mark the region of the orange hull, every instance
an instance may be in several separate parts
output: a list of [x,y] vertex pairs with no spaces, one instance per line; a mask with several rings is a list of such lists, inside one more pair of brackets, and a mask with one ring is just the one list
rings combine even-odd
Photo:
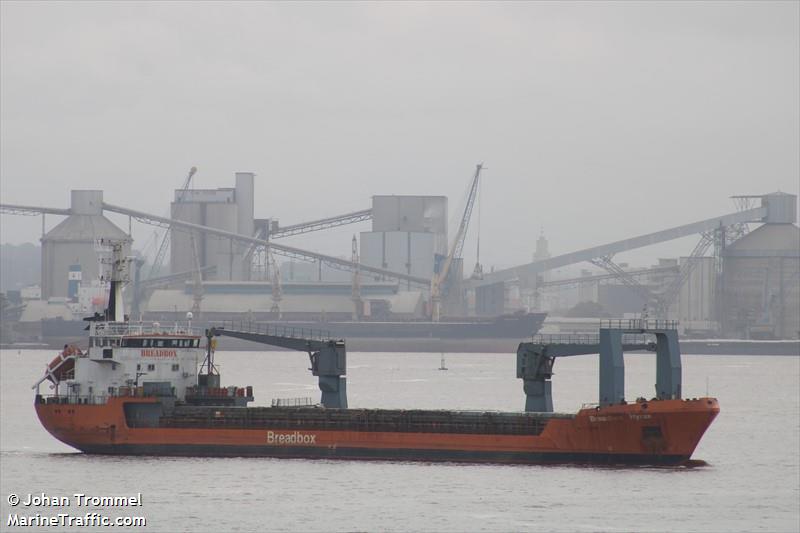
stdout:
[[548,420],[540,435],[511,435],[329,430],[289,430],[266,427],[239,429],[213,428],[131,428],[126,425],[123,403],[154,402],[151,398],[112,397],[103,405],[36,403],[37,414],[44,427],[56,438],[73,447],[88,453],[169,455],[245,456],[450,461],[529,463],[566,462],[657,464],[678,464],[688,461],[702,436],[719,412],[718,401],[712,398],[689,400],[663,400],[580,410],[574,418],[555,418]]

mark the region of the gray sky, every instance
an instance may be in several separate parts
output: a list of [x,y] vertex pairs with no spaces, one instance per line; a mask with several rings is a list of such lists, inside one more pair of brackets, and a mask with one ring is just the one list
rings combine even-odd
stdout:
[[[444,194],[456,209],[477,161],[486,162],[482,212],[482,254],[485,264],[508,265],[528,262],[541,226],[556,254],[730,212],[735,208],[728,196],[800,189],[800,2],[435,3],[80,3],[1,2],[0,7],[0,194],[2,202],[67,207],[70,189],[102,188],[106,201],[165,215],[172,189],[179,187],[189,167],[198,166],[197,187],[232,187],[234,171],[257,172],[256,216],[279,218],[283,224],[365,208],[372,194]],[[363,225],[289,242],[329,253],[348,254],[351,233],[369,228]],[[2,216],[0,240],[13,243],[36,240],[41,229],[37,218]],[[635,261],[690,252],[694,239],[622,256]],[[140,247],[153,230],[143,226],[133,232]],[[474,261],[474,244],[467,244],[466,262]]]

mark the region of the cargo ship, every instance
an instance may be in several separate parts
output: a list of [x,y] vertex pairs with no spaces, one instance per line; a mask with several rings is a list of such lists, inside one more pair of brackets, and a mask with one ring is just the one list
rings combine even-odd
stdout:
[[[313,330],[243,329],[210,328],[201,335],[188,324],[167,327],[117,320],[122,311],[117,283],[112,280],[109,308],[104,319],[89,322],[88,348],[66,347],[46,368],[44,375],[36,384],[35,409],[42,424],[55,438],[85,453],[106,454],[212,456],[253,456],[291,458],[365,459],[517,463],[576,463],[679,465],[688,462],[701,438],[720,410],[716,398],[681,399],[680,362],[676,330],[669,325],[640,323],[613,324],[601,329],[597,343],[520,342],[517,354],[517,376],[524,380],[525,412],[371,409],[347,408],[345,340],[314,337]],[[214,360],[217,338],[224,336],[307,352],[321,391],[320,403],[310,405],[294,400],[274,400],[271,406],[247,406],[255,399],[252,387],[223,386]],[[553,413],[550,378],[556,357],[600,352],[600,402],[573,413]],[[654,347],[658,358],[656,398],[625,402],[622,349],[636,349]],[[656,343],[625,343],[626,334],[652,334]],[[54,394],[42,395],[39,388],[46,381],[52,382]]]
[[[653,400],[592,406],[571,414],[537,411],[522,412],[359,409],[347,409],[344,382],[334,369],[344,352],[344,343],[330,340],[323,348],[336,354],[325,364],[321,352],[312,352],[312,367],[319,376],[323,399],[318,405],[292,405],[292,401],[275,401],[271,407],[247,407],[254,398],[252,387],[223,387],[208,354],[213,352],[213,340],[207,349],[200,374],[193,372],[202,353],[202,337],[183,327],[164,329],[157,325],[92,323],[88,351],[68,348],[47,366],[46,377],[55,385],[55,395],[36,395],[35,408],[42,425],[57,439],[85,453],[208,456],[245,456],[520,463],[575,462],[584,463],[673,465],[687,462],[707,427],[720,410],[715,398]],[[309,339],[297,339],[298,346],[308,345]]]

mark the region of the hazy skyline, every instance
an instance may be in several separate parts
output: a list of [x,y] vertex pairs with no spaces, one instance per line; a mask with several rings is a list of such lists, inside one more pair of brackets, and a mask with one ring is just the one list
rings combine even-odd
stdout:
[[[528,263],[541,227],[554,255],[734,211],[729,195],[799,191],[800,170],[800,2],[557,3],[29,3],[3,1],[0,6],[0,195],[4,203],[68,207],[70,189],[105,189],[105,201],[163,215],[190,167],[197,166],[196,187],[232,187],[235,171],[256,172],[256,217],[277,217],[284,225],[365,208],[376,193],[449,195],[451,220],[478,161],[486,162],[481,205],[481,254],[487,266]],[[364,224],[284,242],[334,255],[348,255],[351,234],[369,229]],[[38,218],[1,216],[0,242],[37,241],[41,233]],[[662,249],[619,255],[621,260],[690,253],[695,237]],[[136,247],[142,247],[153,229],[135,225]],[[464,253],[468,269],[474,260],[474,230]],[[126,220],[109,216],[126,230]],[[59,217],[47,217],[51,228]]]

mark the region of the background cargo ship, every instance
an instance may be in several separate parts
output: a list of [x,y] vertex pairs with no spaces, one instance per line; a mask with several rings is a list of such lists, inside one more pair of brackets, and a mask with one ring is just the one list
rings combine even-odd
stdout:
[[[202,329],[215,325],[234,324],[245,324],[282,327],[292,330],[311,329],[324,332],[332,337],[348,339],[348,349],[355,351],[381,352],[388,351],[429,352],[506,352],[514,350],[520,340],[533,337],[539,330],[546,317],[546,313],[519,313],[494,317],[478,317],[444,318],[439,322],[420,320],[379,321],[375,320],[354,321],[286,320],[259,320],[255,317],[241,313],[232,321],[228,315],[219,315],[215,318],[195,322],[195,327]],[[55,319],[42,321],[42,341],[54,348],[82,341],[86,334],[87,322]],[[224,346],[230,350],[243,350],[252,349],[252,345],[232,339]],[[185,315],[179,318],[171,316],[159,323],[166,325],[185,320]]]
[[[348,339],[348,346],[351,351],[376,352],[441,352],[506,353],[515,349],[520,340],[532,337],[540,330],[546,318],[545,313],[524,313],[491,318],[465,317],[461,319],[446,319],[439,323],[423,321],[405,321],[387,322],[369,321],[355,322],[283,321],[279,322],[255,321],[260,325],[275,325],[291,328],[300,328],[329,331],[331,335]],[[701,355],[775,355],[800,356],[800,340],[758,340],[681,338],[682,353]],[[42,321],[42,341],[30,346],[58,348],[81,341],[85,336],[86,322],[51,319]],[[250,343],[229,339],[225,345],[225,350],[249,350],[254,348]],[[210,324],[198,323],[199,326],[250,322],[242,319],[231,320],[222,318]]]

